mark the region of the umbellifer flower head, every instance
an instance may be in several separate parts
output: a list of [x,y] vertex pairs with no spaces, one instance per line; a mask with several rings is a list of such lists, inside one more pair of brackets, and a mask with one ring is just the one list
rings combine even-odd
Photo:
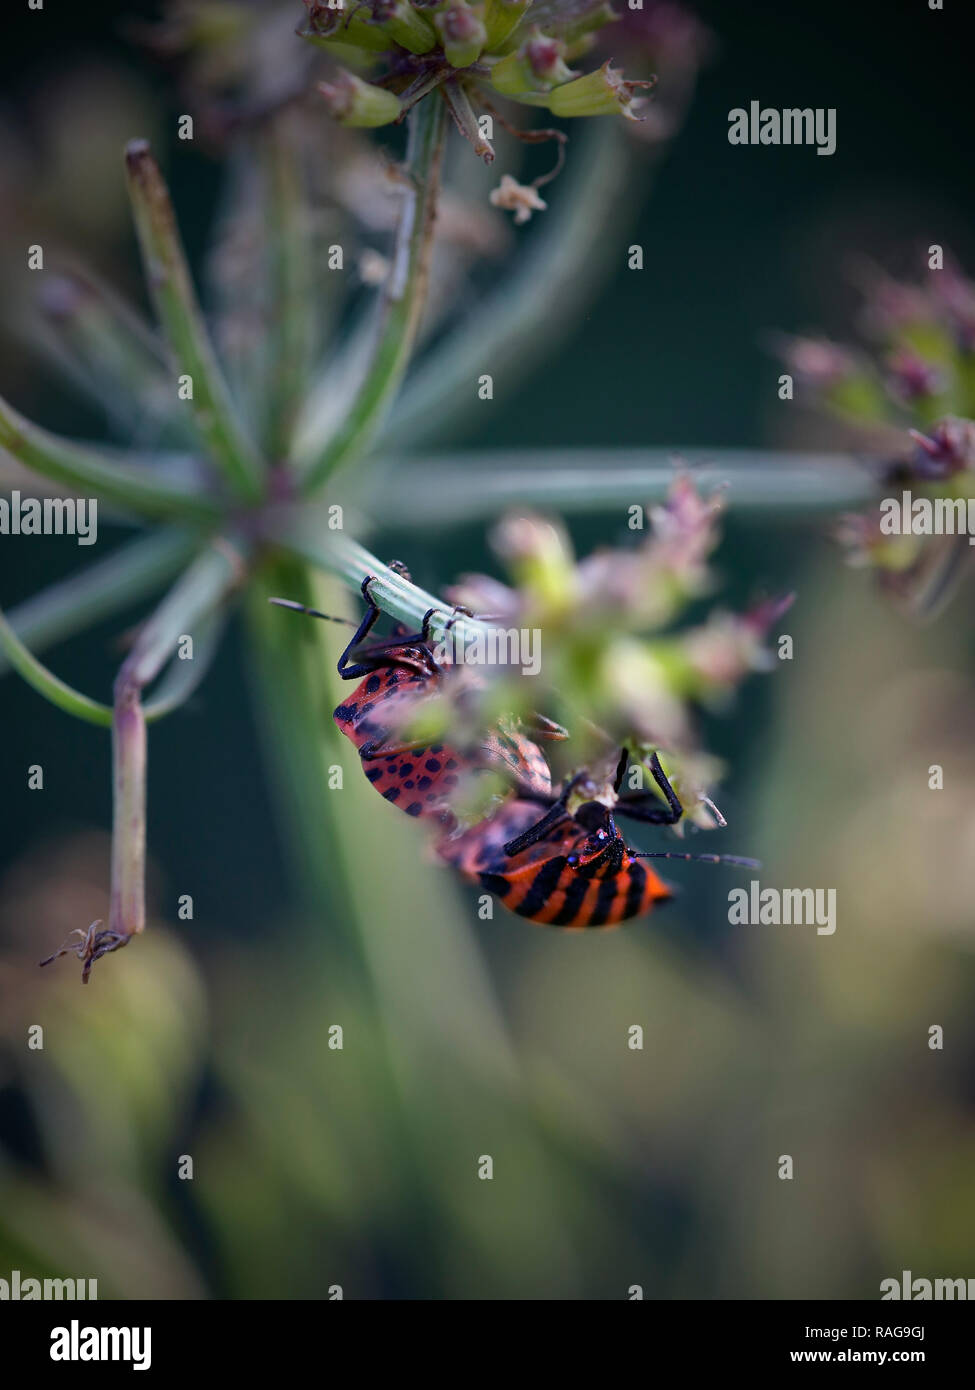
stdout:
[[[940,257],[917,282],[898,282],[870,265],[861,274],[866,297],[861,320],[870,345],[852,350],[822,340],[795,338],[780,343],[780,351],[797,379],[799,398],[838,418],[891,463],[877,472],[883,491],[870,511],[842,517],[835,531],[852,565],[872,570],[882,589],[913,617],[930,618],[942,609],[972,570],[975,553],[967,527],[956,520],[948,530],[926,525],[925,514],[946,517],[967,507],[975,492],[975,287],[953,263]],[[882,527],[880,508],[888,501],[901,507],[895,522],[893,509]],[[916,527],[909,513],[914,500],[922,512]]]
[[587,53],[597,32],[620,17],[607,0],[365,0],[339,8],[320,0],[305,0],[308,21],[299,34],[347,63],[376,86],[398,97],[399,105],[388,109],[387,124],[399,119],[409,107],[439,90],[448,101],[458,125],[486,158],[485,146],[474,138],[477,107],[490,110],[491,95],[497,93],[528,106],[542,107],[559,116],[573,117],[620,114],[642,120],[643,101],[635,100],[636,89],[651,87],[651,80],[630,81],[608,62],[586,74],[569,66]]

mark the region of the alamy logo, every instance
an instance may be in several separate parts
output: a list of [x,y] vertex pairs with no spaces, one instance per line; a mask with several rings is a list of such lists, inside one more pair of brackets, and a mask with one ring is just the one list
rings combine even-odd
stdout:
[[880,532],[884,535],[968,535],[970,545],[975,545],[975,498],[916,497],[909,491],[903,491],[900,498],[892,497],[883,499],[880,505]]
[[98,503],[96,498],[24,498],[18,490],[12,490],[9,501],[0,497],[0,535],[75,535],[78,545],[91,545],[97,541],[97,517]]
[[728,919],[731,925],[816,925],[818,935],[833,934],[836,929],[836,889],[762,888],[758,880],[752,880],[747,888],[732,889],[728,895],[729,906]]
[[975,1279],[948,1279],[938,1278],[931,1280],[924,1278],[914,1278],[911,1271],[903,1270],[900,1278],[891,1277],[882,1280],[880,1286],[882,1297],[881,1301],[894,1300],[921,1301],[950,1301],[975,1299]]
[[730,143],[740,145],[815,145],[817,155],[832,155],[836,149],[836,108],[763,108],[758,100],[752,100],[747,108],[734,108],[728,114],[729,126],[728,139]]
[[54,1361],[131,1361],[135,1371],[148,1370],[151,1365],[151,1328],[81,1326],[78,1320],[72,1320],[69,1327],[60,1326],[52,1329],[50,1359]]
[[534,676],[539,674],[541,663],[541,629],[487,627],[486,633],[467,637],[463,631],[452,626],[433,650],[434,659],[441,665],[491,665],[520,667],[523,675]]
[[9,1280],[0,1278],[0,1301],[20,1301],[49,1300],[58,1301],[97,1300],[97,1279],[63,1279],[23,1277],[19,1269],[14,1269],[11,1273]]

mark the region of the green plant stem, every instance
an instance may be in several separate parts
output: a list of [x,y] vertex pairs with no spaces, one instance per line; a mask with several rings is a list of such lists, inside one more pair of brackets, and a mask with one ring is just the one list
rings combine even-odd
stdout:
[[[165,529],[120,546],[105,559],[93,564],[40,592],[11,610],[7,616],[10,628],[35,653],[140,600],[167,581],[189,558],[198,544],[192,534],[183,530]],[[0,675],[8,668],[0,655]]]
[[241,425],[199,309],[167,187],[145,141],[133,141],[125,150],[130,195],[148,283],[177,373],[192,380],[192,412],[199,433],[232,489],[246,500],[257,501],[262,494],[263,464]]
[[426,298],[444,146],[447,114],[444,102],[435,95],[417,104],[409,114],[409,139],[402,208],[390,270],[380,299],[374,347],[364,374],[341,425],[319,454],[308,461],[299,460],[304,492],[313,492],[351,457],[362,452],[377,431],[397,391],[409,361]]
[[461,326],[445,336],[419,364],[379,439],[380,447],[397,449],[440,436],[477,406],[476,381],[483,372],[493,375],[496,392],[512,386],[567,332],[612,267],[625,257],[628,227],[638,214],[654,160],[646,149],[639,150],[639,160],[621,122],[593,120],[577,145],[572,141],[565,184],[536,234],[519,250],[517,268]]
[[91,494],[141,515],[207,521],[219,516],[218,503],[203,494],[192,490],[186,482],[168,479],[153,470],[150,463],[141,455],[114,455],[56,436],[33,424],[0,397],[0,446],[25,467],[65,485],[83,495]]
[[314,606],[317,598],[306,566],[299,561],[280,556],[263,568],[249,587],[246,611],[256,714],[276,792],[285,855],[291,862],[305,902],[317,910],[327,910],[331,919],[348,924],[349,887],[334,833],[334,821],[342,812],[346,799],[330,786],[330,767],[337,761],[335,745],[337,735],[327,697],[326,661],[312,624],[290,618],[267,601],[284,592],[297,601]]
[[[30,686],[56,707],[76,718],[100,727],[112,727],[114,711],[112,707],[95,700],[74,689],[51,672],[26,645],[16,633],[0,608],[0,646],[11,668],[17,671]],[[146,723],[153,723],[176,710],[188,699],[204,676],[215,653],[220,626],[210,614],[201,621],[201,628],[194,636],[194,656],[192,661],[181,661],[173,663],[154,700],[146,704],[144,711]]]
[[[309,517],[303,526],[282,533],[276,538],[284,551],[342,579],[351,588],[358,591],[366,577],[372,577],[369,592],[377,606],[392,617],[418,630],[428,612],[433,609],[436,615],[431,622],[431,631],[435,638],[453,614],[452,605],[423,590],[383,563],[357,542],[339,533],[328,534],[322,540],[322,529]],[[486,636],[488,629],[482,622],[462,616],[454,618],[453,629],[460,640],[468,644]],[[289,598],[294,596],[286,594],[278,596]]]
[[852,456],[739,449],[686,448],[676,449],[539,450],[462,453],[429,457],[386,459],[370,484],[370,519],[381,525],[398,522],[408,506],[419,524],[439,526],[490,517],[516,506],[556,509],[565,512],[605,511],[664,498],[676,474],[675,460],[703,460],[693,466],[693,476],[702,489],[728,484],[728,504],[735,509],[800,515],[860,506],[875,496],[877,486],[869,467]]
[[21,675],[23,679],[48,701],[67,713],[86,722],[107,727],[111,725],[113,713],[111,708],[78,692],[50,672],[28,649],[12,629],[5,615],[0,609],[0,645],[11,667]]

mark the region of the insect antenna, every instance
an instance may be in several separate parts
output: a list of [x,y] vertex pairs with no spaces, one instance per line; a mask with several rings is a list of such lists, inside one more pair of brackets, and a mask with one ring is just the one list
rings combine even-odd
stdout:
[[659,858],[729,865],[757,870],[762,867],[760,861],[750,858],[728,855],[704,854],[695,854],[669,851],[645,852],[637,852],[629,851],[629,857],[634,859],[645,858]]
[[356,626],[355,622],[346,618],[329,615],[294,601],[276,597],[271,597],[268,601],[272,604],[316,618],[348,626]]

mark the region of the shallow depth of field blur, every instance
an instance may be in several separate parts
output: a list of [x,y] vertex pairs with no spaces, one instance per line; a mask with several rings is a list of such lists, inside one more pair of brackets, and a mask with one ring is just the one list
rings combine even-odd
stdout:
[[[323,874],[337,883],[333,911],[302,910],[253,711],[257,686],[235,633],[192,703],[150,733],[150,921],[143,938],[99,964],[84,989],[74,960],[37,970],[71,929],[105,913],[110,801],[107,733],[69,721],[10,675],[0,683],[0,1273],[98,1278],[100,1297],[325,1297],[338,1284],[347,1298],[623,1298],[634,1284],[649,1298],[876,1298],[886,1276],[975,1276],[975,882],[975,628],[970,587],[932,626],[913,627],[840,557],[821,516],[784,519],[735,510],[733,489],[719,565],[726,599],[741,607],[757,589],[799,591],[782,628],[795,638],[795,659],[748,683],[734,711],[708,726],[708,743],[730,766],[718,799],[730,828],[692,847],[759,856],[762,884],[836,889],[838,928],[728,926],[727,891],[749,877],[701,865],[666,866],[681,898],[662,913],[607,933],[562,935],[504,913],[478,921],[474,894],[428,860],[422,829],[379,801],[347,757],[339,843],[321,842]],[[969,77],[946,14],[893,14],[879,2],[824,19],[821,4],[699,6],[719,39],[686,123],[653,180],[635,237],[647,248],[643,274],[621,270],[589,313],[504,404],[486,404],[439,446],[684,445],[693,464],[718,447],[840,447],[831,426],[776,398],[775,329],[852,338],[858,301],[848,266],[863,255],[901,274],[936,240],[975,273],[974,202],[959,97]],[[121,175],[121,147],[133,134],[156,137],[193,256],[201,252],[215,207],[217,167],[196,149],[178,148],[163,75],[110,24],[48,9],[13,29],[0,108],[0,253],[10,262],[52,228],[127,289],[139,286]],[[369,545],[409,564],[418,583],[441,593],[459,571],[491,566],[483,524],[432,528],[417,511]],[[838,153],[730,147],[726,112],[755,98],[774,106],[836,106]],[[0,321],[0,389],[36,420],[65,433],[93,434],[98,421]],[[0,602],[7,608],[91,557],[67,538],[0,538]],[[58,648],[49,660],[66,679],[105,699],[124,621]],[[571,522],[579,550],[627,539],[624,508]],[[338,908],[347,864],[356,863],[357,929]],[[44,765],[44,791],[27,790],[26,767]],[[666,848],[665,833],[637,828],[644,848]],[[177,899],[192,894],[193,921],[177,921]],[[44,1026],[43,1051],[25,1046],[31,1024]],[[928,790],[930,765],[944,766],[944,790]],[[100,527],[99,557],[124,534]],[[478,1180],[478,1156],[490,1154],[495,1178]],[[631,1025],[643,1026],[643,1051],[626,1046]],[[783,1154],[794,1158],[794,1181],[778,1179]],[[928,1049],[931,1026],[944,1028],[944,1050]],[[323,726],[336,699],[322,685]]]

